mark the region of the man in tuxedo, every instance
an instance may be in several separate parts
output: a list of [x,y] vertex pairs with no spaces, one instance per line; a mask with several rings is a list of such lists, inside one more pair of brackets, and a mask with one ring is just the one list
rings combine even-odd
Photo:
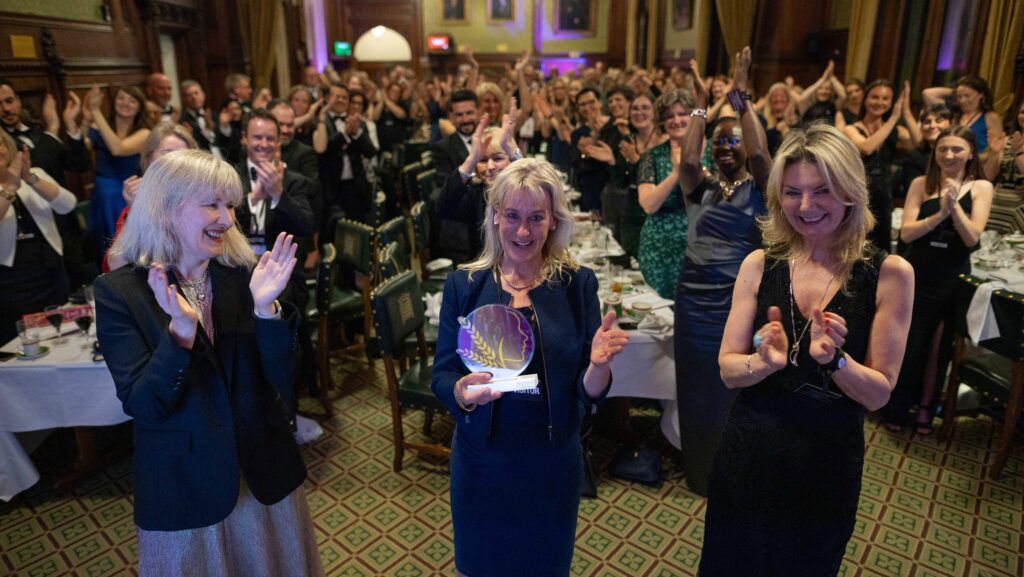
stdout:
[[303,84],[312,96],[313,101],[319,100],[322,95],[322,82],[321,77],[317,70],[311,66],[306,66],[303,70]]
[[317,126],[313,136],[313,148],[320,156],[320,171],[322,178],[325,201],[324,217],[321,228],[325,231],[331,220],[334,209],[339,207],[347,218],[367,223],[371,212],[372,191],[363,160],[371,158],[377,154],[377,149],[370,140],[365,124],[360,115],[349,113],[349,90],[342,84],[331,84],[327,103],[318,115]]
[[431,150],[435,171],[435,184],[438,189],[442,188],[450,175],[468,157],[472,136],[479,120],[478,113],[478,100],[475,92],[468,90],[457,90],[451,95],[449,105],[449,118],[456,128],[456,132],[432,146]]
[[[82,133],[75,120],[81,109],[80,99],[72,91],[64,112],[68,135],[67,145],[59,138],[60,122],[53,95],[45,96],[42,112],[45,127],[32,122],[23,109],[20,98],[9,80],[0,78],[0,124],[12,137],[19,147],[27,147],[32,166],[41,168],[63,188],[68,189],[66,171],[84,173],[90,169],[90,161]],[[54,215],[62,237],[64,249],[64,263],[68,274],[70,286],[74,289],[92,279],[86,279],[84,269],[87,252],[84,247],[85,241],[76,215],[73,211],[67,215]]]
[[[180,88],[184,104],[179,118],[180,123],[188,127],[200,148],[209,151],[222,160],[228,159],[225,149],[230,146],[230,136],[219,130],[219,125],[215,123],[211,110],[205,106],[206,102],[206,96],[201,86],[197,81],[189,79],[182,82]],[[231,130],[229,117],[221,119],[219,113],[217,121],[224,120],[225,130],[230,134]]]
[[278,122],[280,129],[280,138],[281,158],[288,169],[301,173],[319,186],[320,178],[318,158],[312,147],[294,139],[295,129],[295,113],[290,103],[283,99],[273,99],[268,104],[267,108]]
[[[314,221],[310,201],[315,192],[314,183],[299,173],[286,168],[280,159],[280,132],[278,122],[270,112],[262,109],[250,112],[243,121],[242,143],[247,146],[247,157],[236,165],[246,196],[236,210],[236,218],[238,225],[246,236],[257,255],[261,255],[273,242],[281,231],[299,238],[311,235],[314,231]],[[296,272],[301,273],[301,269],[297,267]]]
[[[299,265],[294,267],[289,284],[281,295],[280,300],[293,303],[301,311],[305,311],[308,299],[303,263],[306,258],[310,239],[315,231],[315,221],[312,201],[316,194],[316,185],[303,175],[285,166],[280,157],[280,128],[275,117],[265,109],[255,109],[243,118],[242,143],[246,146],[247,157],[236,165],[245,195],[236,210],[236,223],[258,256],[273,246],[274,241],[281,232],[293,235],[300,242],[296,257]],[[300,320],[299,343],[303,351],[303,358],[298,378],[313,394],[317,394],[314,357],[308,327],[304,321]]]
[[225,80],[225,88],[228,94],[228,98],[237,101],[241,106],[243,113],[249,113],[252,109],[251,102],[253,91],[250,77],[244,74],[238,73],[232,73]]
[[178,111],[171,103],[172,93],[172,87],[170,79],[162,73],[157,72],[152,74],[147,78],[146,93],[147,100],[155,105],[159,110],[159,122],[169,121],[173,122],[177,121]]

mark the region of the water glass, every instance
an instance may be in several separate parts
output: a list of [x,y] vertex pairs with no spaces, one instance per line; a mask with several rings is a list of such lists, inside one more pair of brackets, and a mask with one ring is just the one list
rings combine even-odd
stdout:
[[20,318],[16,323],[20,344],[20,350],[23,355],[28,356],[33,356],[38,355],[41,349],[39,344],[42,338],[42,331],[40,327],[27,324]]

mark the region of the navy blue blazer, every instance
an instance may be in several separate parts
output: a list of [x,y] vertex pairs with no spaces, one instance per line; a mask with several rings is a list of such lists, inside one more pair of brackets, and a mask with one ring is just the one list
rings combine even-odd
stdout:
[[284,320],[255,319],[249,286],[250,272],[244,268],[230,268],[211,261],[215,344],[199,329],[192,351],[179,347],[169,331],[170,317],[160,309],[147,283],[148,269],[124,267],[98,278],[95,287],[98,339],[126,414],[134,418],[134,512],[136,525],[147,530],[171,531],[209,526],[226,518],[236,505],[242,474],[255,497],[263,504],[277,503],[304,482],[306,470],[288,425],[288,408],[294,402],[293,380],[300,360],[296,330],[300,313],[292,305],[285,305]]
[[[543,351],[553,439],[560,444],[578,432],[584,416],[592,404],[601,399],[589,399],[583,385],[583,378],[590,362],[591,342],[602,321],[597,296],[598,282],[592,270],[582,267],[576,272],[566,272],[557,283],[543,283],[528,293],[538,320],[540,345],[535,355]],[[470,280],[467,270],[458,270],[447,277],[441,306],[439,330],[431,384],[434,394],[449,407],[463,432],[482,440],[489,437],[493,403],[469,413],[460,410],[454,398],[454,383],[469,372],[457,352],[458,317],[467,315],[480,306],[498,303],[509,304],[513,296],[501,288],[492,272],[476,271]]]

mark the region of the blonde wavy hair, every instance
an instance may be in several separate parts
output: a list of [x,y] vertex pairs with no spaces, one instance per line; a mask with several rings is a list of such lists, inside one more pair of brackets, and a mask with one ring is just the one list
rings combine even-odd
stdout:
[[501,115],[508,113],[508,101],[505,93],[498,85],[491,82],[481,82],[476,87],[475,92],[479,100],[482,101],[485,94],[492,94],[498,101],[501,107],[501,111],[498,118],[494,118],[490,119],[492,124],[502,122]]
[[[236,207],[242,200],[242,186],[238,175],[233,167],[202,150],[182,150],[163,155],[150,165],[143,179],[126,223],[110,250],[111,255],[117,255],[135,266],[148,267],[156,261],[173,267],[180,261],[183,242],[179,236],[179,215],[184,204],[190,201],[202,203],[214,200],[220,195]],[[256,264],[256,258],[246,239],[237,226],[232,226],[223,235],[223,252],[216,261],[228,267],[246,266],[250,268]]]
[[544,258],[543,273],[546,283],[557,283],[566,272],[579,270],[579,265],[571,256],[569,247],[574,231],[574,222],[560,177],[552,164],[544,160],[529,158],[523,158],[512,163],[499,174],[487,193],[487,205],[482,225],[484,240],[483,250],[477,259],[459,266],[469,272],[469,279],[476,271],[492,271],[497,272],[503,260],[504,254],[498,223],[503,209],[511,198],[520,194],[527,194],[535,203],[542,204],[550,200],[555,227],[549,233],[541,252]]
[[793,259],[803,249],[803,239],[792,227],[781,209],[785,173],[788,167],[803,161],[816,165],[829,190],[846,208],[843,218],[834,233],[829,249],[830,257],[840,265],[836,276],[846,282],[854,265],[859,261],[868,261],[874,252],[866,240],[869,232],[875,225],[875,219],[869,209],[869,198],[864,167],[859,151],[849,138],[833,126],[823,123],[815,123],[805,130],[793,129],[787,134],[775,156],[768,180],[766,193],[768,213],[759,221],[768,256],[778,260]]

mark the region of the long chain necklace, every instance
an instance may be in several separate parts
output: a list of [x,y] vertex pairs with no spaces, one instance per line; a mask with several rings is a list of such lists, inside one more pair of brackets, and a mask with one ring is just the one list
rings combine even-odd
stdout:
[[532,288],[538,284],[543,279],[542,275],[536,277],[530,282],[525,285],[519,286],[513,283],[510,276],[505,274],[502,269],[498,268],[501,274],[501,277],[508,286],[518,291]]
[[[794,308],[796,309],[793,287],[795,276],[795,259],[790,261],[790,284],[789,288],[791,305],[790,311],[791,321],[791,328],[794,338],[789,354],[789,362],[794,366],[799,366],[797,360],[800,347],[800,343],[807,332],[812,323],[812,319],[806,319],[806,324],[798,337],[796,331]],[[835,277],[835,273],[833,272],[819,300],[818,306],[819,310]]]

